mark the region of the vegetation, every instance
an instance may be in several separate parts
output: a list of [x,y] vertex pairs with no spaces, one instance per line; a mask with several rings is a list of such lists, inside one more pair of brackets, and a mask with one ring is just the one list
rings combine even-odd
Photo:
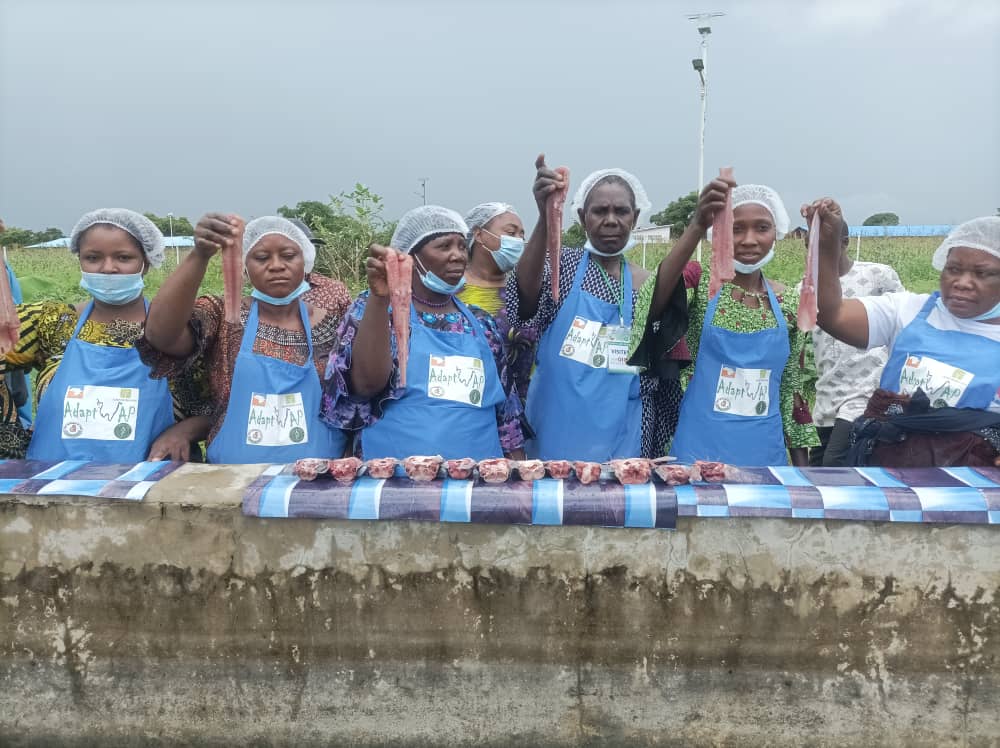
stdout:
[[863,223],[864,226],[895,226],[899,225],[899,218],[897,214],[889,212],[883,212],[874,214],[865,219]]
[[679,237],[687,227],[694,214],[697,203],[697,193],[693,191],[680,197],[669,204],[664,210],[652,215],[650,219],[653,224],[659,226],[671,225],[671,235]]

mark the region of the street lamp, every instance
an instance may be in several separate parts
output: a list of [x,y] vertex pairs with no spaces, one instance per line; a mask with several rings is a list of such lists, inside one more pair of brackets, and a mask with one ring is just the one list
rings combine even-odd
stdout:
[[[699,130],[699,169],[696,196],[699,195],[704,185],[704,144],[707,115],[708,72],[707,63],[708,37],[711,33],[711,27],[705,22],[710,19],[725,16],[723,12],[710,12],[686,16],[690,20],[702,23],[697,29],[701,37],[701,57],[692,60],[693,69],[698,73],[700,84],[700,96],[701,110]],[[698,262],[701,262],[702,255],[701,248],[701,242],[699,239],[696,255]]]
[[426,206],[426,184],[430,179],[427,177],[423,177],[418,179],[421,185],[421,191],[414,194],[422,198],[422,204]]
[[173,237],[172,222],[173,214],[169,212],[167,214],[169,225],[169,231],[171,242],[174,246],[175,250],[175,265],[179,265],[179,248],[173,241]]

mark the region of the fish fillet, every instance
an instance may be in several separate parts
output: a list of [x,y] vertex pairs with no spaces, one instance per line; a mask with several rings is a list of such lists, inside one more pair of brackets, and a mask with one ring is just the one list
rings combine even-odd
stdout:
[[[735,276],[734,260],[733,219],[732,197],[730,189],[727,193],[725,208],[717,213],[713,221],[712,234],[712,255],[709,288],[709,299],[713,298],[725,283],[733,280]],[[720,171],[720,178],[733,180],[733,167],[722,167]]]
[[386,259],[386,268],[390,297],[393,329],[396,337],[399,374],[399,386],[405,389],[409,349],[410,325],[410,311],[412,296],[412,277],[413,261],[410,255],[392,251]]
[[14,302],[6,268],[0,268],[0,355],[4,355],[13,349],[19,340],[19,331],[20,323],[18,313]]
[[811,331],[816,327],[818,312],[818,299],[817,292],[818,278],[820,218],[817,210],[813,215],[810,225],[805,268],[802,283],[798,309],[797,323],[799,329],[806,332]]
[[222,250],[222,269],[224,289],[224,320],[232,324],[238,324],[240,320],[240,311],[243,293],[243,275],[242,250],[245,222],[237,216],[232,216],[237,222],[236,233],[233,237],[233,246]]
[[563,177],[563,188],[556,191],[549,196],[546,205],[547,253],[551,276],[552,301],[559,302],[559,265],[562,243],[563,208],[567,197],[569,186],[569,169],[565,167],[557,167],[554,171]]

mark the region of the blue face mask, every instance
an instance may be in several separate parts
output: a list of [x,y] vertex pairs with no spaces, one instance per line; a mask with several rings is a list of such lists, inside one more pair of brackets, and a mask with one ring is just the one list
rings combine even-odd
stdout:
[[490,251],[493,259],[499,270],[503,273],[508,273],[514,269],[523,253],[525,246],[525,240],[519,237],[507,235],[498,236],[484,229],[484,232],[499,239],[499,248],[495,251]]
[[118,306],[126,304],[140,297],[144,288],[144,279],[141,273],[131,274],[110,274],[82,272],[80,286],[95,299],[107,304]]
[[457,293],[464,287],[466,282],[464,276],[456,284],[449,284],[444,281],[434,273],[426,270],[418,257],[414,255],[414,259],[422,272],[420,278],[425,288],[433,292],[445,295],[453,295]]
[[[990,310],[982,314],[968,319],[972,321],[987,321],[1000,317],[1000,302]],[[939,296],[936,302],[936,306],[940,312],[954,315],[947,308],[942,298]]]
[[266,294],[254,288],[251,294],[252,298],[277,306],[282,306],[290,304],[311,289],[307,281],[303,280],[297,288],[284,297],[274,297]]
[[593,254],[603,257],[615,257],[623,254],[635,246],[636,242],[633,236],[630,233],[629,237],[623,247],[619,250],[615,252],[606,252],[596,249],[591,242],[590,238],[588,237],[584,245],[585,250]]
[[749,274],[758,270],[767,265],[774,258],[775,250],[773,244],[768,253],[757,262],[749,265],[734,260],[734,269],[741,274]]

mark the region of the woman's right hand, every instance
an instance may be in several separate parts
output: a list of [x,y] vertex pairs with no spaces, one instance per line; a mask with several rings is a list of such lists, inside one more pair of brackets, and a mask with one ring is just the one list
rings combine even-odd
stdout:
[[563,178],[560,174],[546,166],[544,154],[539,154],[535,161],[536,174],[533,191],[540,215],[544,216],[548,198],[556,191],[564,188]]
[[843,215],[840,206],[834,199],[825,197],[803,205],[800,212],[809,227],[814,214],[818,213],[820,219],[819,238],[819,248],[821,253],[839,256],[842,250],[842,232]]
[[238,220],[235,216],[216,212],[212,212],[200,217],[194,231],[195,242],[194,251],[206,259],[210,258],[217,252],[223,249],[237,249],[242,250],[242,248],[235,248],[235,237],[237,232]]
[[386,268],[386,259],[390,253],[395,253],[397,250],[372,243],[369,248],[369,256],[366,262],[366,272],[370,295],[380,297],[387,298],[390,292]]
[[720,177],[713,180],[704,187],[699,197],[692,223],[705,232],[711,227],[717,214],[725,208],[726,200],[729,190],[736,186],[736,181],[725,179]]

